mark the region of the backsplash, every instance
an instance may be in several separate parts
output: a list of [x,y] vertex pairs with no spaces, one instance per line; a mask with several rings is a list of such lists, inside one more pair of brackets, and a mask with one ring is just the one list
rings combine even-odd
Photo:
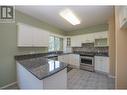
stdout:
[[82,47],[73,47],[72,50],[73,52],[77,51],[76,52],[80,51],[87,52],[97,52],[108,53],[108,47],[94,47],[94,43],[84,43],[83,42]]

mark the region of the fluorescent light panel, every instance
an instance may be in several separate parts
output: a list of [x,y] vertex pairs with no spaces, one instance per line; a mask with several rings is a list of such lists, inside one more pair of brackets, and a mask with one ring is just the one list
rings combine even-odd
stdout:
[[62,17],[73,25],[77,25],[80,24],[80,20],[76,17],[72,11],[68,9],[65,10],[61,12],[60,11],[60,16],[62,16]]

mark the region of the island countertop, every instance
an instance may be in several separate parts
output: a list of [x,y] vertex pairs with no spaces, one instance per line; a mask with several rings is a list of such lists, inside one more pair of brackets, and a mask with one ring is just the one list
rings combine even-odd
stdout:
[[35,76],[40,80],[41,80],[50,76],[66,68],[67,66],[67,64],[59,61],[52,60],[42,57],[37,57],[39,58],[34,58],[22,60],[17,60],[17,63],[21,64],[21,65]]

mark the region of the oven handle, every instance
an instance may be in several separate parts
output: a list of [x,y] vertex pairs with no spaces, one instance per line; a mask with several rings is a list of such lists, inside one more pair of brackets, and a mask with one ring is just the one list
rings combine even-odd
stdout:
[[93,60],[93,57],[81,56],[80,59],[89,59]]

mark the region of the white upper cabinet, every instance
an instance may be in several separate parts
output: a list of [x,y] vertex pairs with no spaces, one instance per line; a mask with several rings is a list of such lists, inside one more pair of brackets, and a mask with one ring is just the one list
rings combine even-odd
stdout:
[[28,27],[26,27],[26,26],[22,24],[18,24],[18,34],[17,32],[18,35],[17,40],[18,38],[17,43],[17,44],[20,48],[20,46],[28,47],[32,46],[33,41],[32,37],[33,38],[32,30],[34,30],[32,28]]
[[92,32],[91,34],[81,35],[80,40],[81,38],[81,43],[90,43],[94,42],[94,36]]
[[108,38],[107,31],[102,31],[104,32],[100,32],[87,34],[75,36],[71,36],[71,47],[81,47],[82,45],[82,43],[94,43],[95,39],[99,39]]
[[71,39],[71,47],[81,47],[81,40],[80,36],[72,36]]
[[33,35],[33,46],[36,47],[42,47],[40,46],[48,47],[49,37],[49,35],[47,31],[36,28],[34,28]]
[[94,46],[95,47],[107,47],[108,45],[108,43],[107,38],[102,38],[98,39],[95,39]]
[[120,7],[119,8],[119,18],[120,24],[120,28],[127,28],[127,6],[122,6]]
[[47,31],[34,27],[24,24],[20,23],[18,25],[18,34],[17,32],[18,35],[17,40],[18,38],[17,45],[20,47],[48,47],[49,33]]

